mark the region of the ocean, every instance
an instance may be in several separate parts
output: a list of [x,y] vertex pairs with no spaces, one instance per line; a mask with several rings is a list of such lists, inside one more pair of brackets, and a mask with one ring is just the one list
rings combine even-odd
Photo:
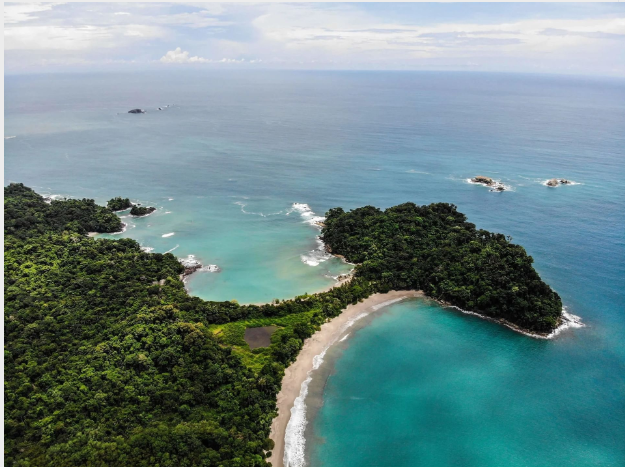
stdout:
[[[190,293],[206,299],[257,303],[314,292],[328,286],[351,267],[323,253],[314,220],[333,207],[353,208],[369,204],[384,208],[407,201],[453,203],[478,227],[506,234],[527,249],[542,277],[560,294],[569,313],[580,316],[586,327],[566,330],[551,340],[536,339],[421,299],[400,302],[358,322],[347,339],[329,349],[310,386],[305,456],[295,464],[319,467],[376,466],[625,466],[625,80],[560,76],[435,72],[232,72],[170,71],[161,73],[24,75],[5,77],[5,183],[21,182],[48,196],[92,198],[101,203],[117,195],[158,209],[144,218],[125,218],[126,232],[108,237],[134,237],[144,248],[217,265],[222,272],[196,272],[187,283]],[[475,175],[492,176],[509,189],[501,194],[467,181]],[[574,184],[548,188],[543,182],[554,177],[572,180]],[[145,108],[146,114],[127,114],[133,108]]]

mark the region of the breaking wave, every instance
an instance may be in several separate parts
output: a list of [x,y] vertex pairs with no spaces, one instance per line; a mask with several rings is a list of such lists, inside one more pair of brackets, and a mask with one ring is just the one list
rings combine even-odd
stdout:
[[[300,256],[302,262],[310,266],[317,266],[321,263],[333,257],[327,251],[324,243],[318,235],[316,238],[317,246],[318,247]],[[308,204],[302,203],[293,203],[292,208],[287,212],[287,216],[293,212],[298,212],[305,223],[306,223],[320,230],[325,217],[317,216],[312,210]]]
[[[312,368],[308,373],[306,380],[302,382],[299,396],[295,399],[294,404],[291,410],[291,416],[287,425],[285,433],[285,442],[283,463],[284,467],[303,467],[305,464],[305,445],[306,441],[304,436],[307,423],[305,400],[308,394],[308,389],[309,385],[312,380],[312,372],[316,370],[320,367],[329,348],[337,342],[343,342],[350,334],[343,335],[344,332],[351,327],[359,320],[367,316],[371,311],[375,311],[381,308],[404,299],[406,297],[402,297],[397,299],[389,300],[378,305],[372,306],[369,312],[365,312],[361,313],[347,321],[340,329],[336,336],[323,350],[320,354],[314,356]],[[343,336],[339,341],[339,338],[342,334]]]
[[509,322],[497,320],[493,318],[471,311],[465,310],[457,306],[441,303],[442,306],[455,309],[465,314],[473,315],[486,320],[495,322],[503,325],[514,331],[518,332],[529,337],[540,339],[551,339],[559,335],[563,331],[567,329],[585,327],[586,325],[582,322],[581,317],[569,313],[565,307],[562,308],[562,321],[560,325],[550,333],[545,335],[528,332],[523,330]]

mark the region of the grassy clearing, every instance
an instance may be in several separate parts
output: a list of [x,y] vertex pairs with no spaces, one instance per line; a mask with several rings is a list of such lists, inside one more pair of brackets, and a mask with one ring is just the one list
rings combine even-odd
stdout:
[[[217,339],[222,346],[228,346],[232,347],[234,353],[241,358],[242,362],[249,368],[257,372],[267,363],[271,362],[274,346],[280,344],[286,338],[292,336],[294,328],[297,324],[309,325],[314,320],[313,316],[319,310],[311,310],[311,311],[289,315],[284,317],[259,318],[209,326],[209,329]],[[263,327],[265,326],[275,326],[279,328],[271,335],[271,345],[267,347],[254,349],[250,349],[244,338],[246,328]]]

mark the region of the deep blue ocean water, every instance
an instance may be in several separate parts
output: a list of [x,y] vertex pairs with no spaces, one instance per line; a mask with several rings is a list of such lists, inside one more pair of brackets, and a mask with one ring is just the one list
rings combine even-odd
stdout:
[[[171,72],[167,73],[5,76],[5,184],[16,180],[49,195],[95,198],[99,203],[119,194],[159,209],[152,216],[129,220],[125,234],[147,247],[221,266],[222,273],[195,273],[188,284],[192,293],[207,299],[261,302],[322,289],[349,266],[319,255],[315,229],[292,203],[306,203],[317,216],[336,206],[351,208],[371,204],[384,208],[402,202],[452,202],[479,227],[509,235],[528,250],[543,278],[559,293],[570,312],[581,317],[587,327],[570,330],[549,341],[532,339],[485,321],[421,300],[400,303],[371,318],[344,342],[330,349],[323,366],[322,405],[308,424],[307,462],[314,466],[625,466],[625,80],[501,74],[378,72]],[[500,194],[465,181],[478,173],[501,180],[511,190]],[[576,185],[547,188],[542,183],[553,176],[573,180]],[[146,108],[147,114],[129,115],[127,109]]]

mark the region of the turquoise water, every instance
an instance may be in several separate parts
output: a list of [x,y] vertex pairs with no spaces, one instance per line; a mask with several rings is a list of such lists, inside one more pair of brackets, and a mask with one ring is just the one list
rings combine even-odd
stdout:
[[[5,138],[5,169],[5,183],[17,180],[48,194],[95,198],[99,203],[119,194],[159,209],[149,217],[129,220],[125,234],[147,247],[220,266],[222,273],[196,272],[187,284],[193,294],[209,299],[259,303],[322,289],[350,266],[318,255],[317,231],[292,203],[305,203],[318,215],[335,206],[351,208],[370,203],[384,208],[404,201],[455,203],[477,226],[510,235],[527,249],[544,279],[558,291],[570,312],[582,317],[587,327],[567,331],[551,341],[534,340],[476,318],[417,301],[392,306],[327,354],[323,369],[332,375],[321,390],[324,403],[309,424],[307,451],[312,466],[385,465],[625,466],[625,193],[625,81],[497,74],[344,72],[168,73],[164,74],[5,76]],[[510,192],[492,193],[465,180],[477,174],[490,175],[510,187]],[[578,184],[550,189],[541,184],[551,177],[566,177]],[[139,106],[149,112],[133,116],[124,112]]]

